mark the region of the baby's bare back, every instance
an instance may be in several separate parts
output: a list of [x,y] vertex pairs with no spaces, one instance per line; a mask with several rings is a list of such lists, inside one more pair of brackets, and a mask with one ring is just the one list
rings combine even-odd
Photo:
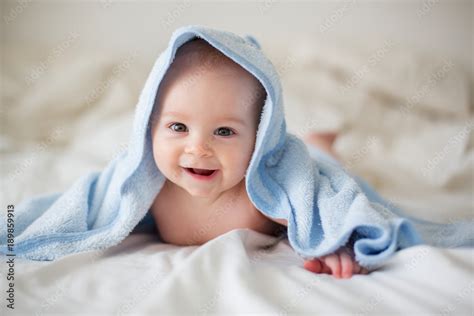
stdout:
[[223,195],[216,203],[211,206],[206,206],[202,205],[181,191],[171,189],[169,185],[165,185],[156,198],[152,206],[151,211],[161,238],[164,242],[179,245],[200,245],[220,235],[237,228],[248,228],[265,234],[276,235],[281,232],[282,226],[266,217],[259,211],[254,206],[249,199],[246,190],[240,190]]

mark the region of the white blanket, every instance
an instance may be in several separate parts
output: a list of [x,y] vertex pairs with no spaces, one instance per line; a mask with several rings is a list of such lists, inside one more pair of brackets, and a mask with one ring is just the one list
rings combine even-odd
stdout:
[[435,314],[471,315],[472,311],[472,297],[474,286],[472,278],[472,252],[464,250],[443,250],[422,246],[411,248],[396,254],[388,264],[367,276],[358,275],[348,280],[337,280],[328,275],[316,275],[303,269],[303,262],[284,241],[269,251],[260,248],[275,239],[250,230],[234,230],[199,247],[181,247],[157,243],[152,235],[131,235],[123,243],[104,252],[93,252],[73,255],[51,263],[17,263],[16,312],[30,314],[34,311],[42,315],[52,313],[66,314],[79,310],[83,315],[132,314],[169,315],[211,314],[224,315],[252,314],[261,315],[293,315],[301,313],[326,315],[335,314],[377,315],[391,313],[408,315]]
[[[383,313],[473,315],[474,265],[473,251],[468,249],[438,249],[420,246],[399,252],[385,265],[367,276],[355,276],[349,280],[337,280],[327,275],[315,275],[303,269],[303,262],[283,240],[269,250],[259,249],[276,239],[248,230],[234,230],[200,247],[179,247],[157,243],[154,236],[141,234],[131,235],[121,244],[105,251],[73,255],[54,262],[35,262],[17,261],[15,267],[15,313],[22,314],[70,313],[77,310],[84,314],[155,314],[215,313],[223,315],[248,313],[263,314],[294,314],[301,313],[377,315]],[[302,40],[302,45],[278,51],[268,51],[281,73],[286,101],[286,113],[289,130],[301,136],[310,130],[338,129],[343,133],[336,143],[336,149],[350,170],[364,177],[384,195],[412,214],[427,219],[446,222],[460,218],[473,218],[473,188],[474,143],[472,138],[473,118],[467,81],[458,66],[431,56],[421,56],[387,42],[367,51],[347,49],[314,40]],[[102,169],[105,163],[125,148],[133,117],[133,107],[153,60],[141,60],[132,52],[124,57],[78,52],[76,57],[56,57],[51,61],[34,59],[34,52],[10,52],[6,48],[2,78],[4,94],[1,113],[5,122],[0,140],[2,185],[1,205],[14,204],[31,195],[63,190],[85,172]],[[34,77],[31,71],[42,63],[44,67]],[[5,279],[6,264],[2,264],[2,286]]]

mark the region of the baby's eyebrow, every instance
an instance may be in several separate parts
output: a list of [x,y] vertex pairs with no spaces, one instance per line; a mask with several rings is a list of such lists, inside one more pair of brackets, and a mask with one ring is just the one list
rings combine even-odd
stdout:
[[239,118],[233,117],[222,117],[224,118],[220,118],[219,121],[231,121],[237,123],[241,125],[246,125],[245,121]]
[[167,117],[169,116],[174,117],[187,118],[188,116],[186,114],[179,112],[170,111],[170,112],[163,113],[159,116],[163,117]]

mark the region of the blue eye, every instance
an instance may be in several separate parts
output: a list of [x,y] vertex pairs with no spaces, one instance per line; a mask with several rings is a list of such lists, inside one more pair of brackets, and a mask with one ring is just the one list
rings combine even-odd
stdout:
[[236,133],[230,129],[226,127],[222,127],[217,129],[217,135],[220,136],[230,136]]
[[183,132],[187,131],[187,129],[185,125],[181,123],[174,123],[169,126],[169,127],[172,130],[176,132]]

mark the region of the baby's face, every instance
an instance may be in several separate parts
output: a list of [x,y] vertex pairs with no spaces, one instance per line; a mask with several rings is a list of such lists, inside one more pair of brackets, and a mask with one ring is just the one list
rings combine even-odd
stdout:
[[[226,191],[242,183],[254,149],[260,106],[257,105],[259,92],[256,79],[240,67],[217,67],[207,69],[197,66],[181,67],[178,63],[161,86],[157,105],[160,106],[152,130],[153,154],[157,166],[167,179],[196,197],[216,198]],[[210,176],[197,176],[191,168],[215,170]]]

